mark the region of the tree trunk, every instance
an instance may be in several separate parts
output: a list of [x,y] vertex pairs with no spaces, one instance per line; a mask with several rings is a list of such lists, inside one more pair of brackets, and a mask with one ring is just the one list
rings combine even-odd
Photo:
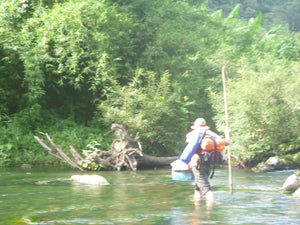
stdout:
[[137,159],[139,166],[143,167],[147,167],[151,166],[155,167],[160,166],[167,166],[174,161],[180,158],[178,157],[180,156],[164,157],[159,157],[151,156],[146,154],[142,154],[144,155]]

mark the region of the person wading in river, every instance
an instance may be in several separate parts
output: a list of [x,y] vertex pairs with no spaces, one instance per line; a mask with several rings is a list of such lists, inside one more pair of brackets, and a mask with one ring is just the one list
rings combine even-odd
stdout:
[[[217,201],[216,200],[211,188],[208,178],[213,176],[215,164],[221,163],[226,159],[225,155],[222,150],[223,150],[225,145],[229,145],[230,137],[230,131],[228,130],[225,131],[225,141],[218,135],[210,130],[210,127],[207,126],[205,119],[201,118],[197,118],[191,127],[192,131],[186,135],[187,139],[186,142],[188,143],[181,156],[180,159],[188,164],[193,173],[195,180],[194,201],[200,201],[204,195],[208,206],[212,204]],[[208,148],[206,145],[208,139],[212,140],[212,148]]]

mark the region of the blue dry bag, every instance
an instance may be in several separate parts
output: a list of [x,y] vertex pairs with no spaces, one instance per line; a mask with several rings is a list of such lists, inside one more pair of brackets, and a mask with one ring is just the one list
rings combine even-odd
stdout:
[[193,155],[197,152],[199,145],[199,143],[201,135],[199,134],[198,133],[197,138],[196,138],[187,144],[180,157],[181,160],[186,163],[189,163]]

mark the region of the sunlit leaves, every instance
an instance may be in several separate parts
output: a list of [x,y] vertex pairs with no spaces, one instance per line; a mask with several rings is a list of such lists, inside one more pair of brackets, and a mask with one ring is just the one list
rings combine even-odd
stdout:
[[240,8],[240,4],[237,4],[235,7],[228,16],[226,20],[235,19],[237,16],[239,12]]
[[[120,14],[112,7],[107,5],[102,1],[91,1],[76,1],[63,4],[57,4],[51,10],[46,10],[28,21],[22,32],[22,36],[24,44],[24,51],[23,56],[25,64],[30,64],[31,73],[27,72],[27,76],[36,77],[41,74],[47,74],[47,81],[56,83],[60,86],[69,85],[76,89],[80,89],[87,85],[90,90],[105,92],[107,77],[117,79],[116,73],[118,68],[117,61],[113,58],[122,58],[118,50],[111,50],[117,47],[121,50],[123,46],[116,45],[120,39],[129,39],[127,32],[131,22],[124,16]],[[42,81],[39,85],[43,86]]]
[[[178,101],[180,98],[176,92],[172,93],[170,85],[171,85],[168,72],[163,73],[159,79],[155,73],[138,69],[136,72],[135,76],[129,84],[123,87],[116,86],[106,101],[103,101],[99,108],[103,113],[105,122],[109,124],[114,123],[120,123],[126,126],[133,135],[138,132],[143,131],[140,136],[145,148],[149,150],[150,141],[165,145],[166,150],[176,146],[181,143],[173,140],[173,135],[182,133],[182,130],[185,129],[186,121],[183,120],[187,112],[184,109],[187,103]],[[150,149],[153,151],[157,151],[157,149]],[[176,126],[174,126],[174,121],[176,121]]]
[[[299,85],[300,79],[296,78],[295,74],[299,73],[299,64],[276,60],[271,62],[266,58],[257,61],[256,66],[243,67],[238,72],[240,75],[234,78],[230,78],[228,84],[229,113],[232,132],[232,146],[234,154],[245,160],[251,158],[253,154],[270,151],[274,154],[283,154],[283,152],[291,147],[292,143],[299,143],[299,135],[300,129],[299,125],[300,113],[299,102],[300,96],[296,86]],[[219,114],[218,119],[224,116]],[[216,100],[216,96],[211,96]],[[219,104],[222,104],[219,98]],[[246,63],[244,60],[242,65]]]

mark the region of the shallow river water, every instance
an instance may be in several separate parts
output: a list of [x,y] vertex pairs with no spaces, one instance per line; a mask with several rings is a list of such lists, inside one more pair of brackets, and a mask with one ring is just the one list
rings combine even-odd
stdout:
[[111,184],[107,186],[102,186],[72,185],[69,181],[70,176],[79,173],[73,170],[41,168],[36,168],[28,170],[16,169],[6,169],[0,168],[0,224],[6,225],[31,224],[140,224],[177,225],[188,224],[194,225],[203,224],[279,224],[296,225],[300,224],[300,200],[291,198],[290,194],[279,191],[285,180],[294,171],[281,171],[269,173],[254,173],[241,170],[233,170],[233,195],[228,192],[228,169],[218,169],[211,181],[216,198],[221,203],[211,208],[207,208],[204,201],[196,205],[192,202],[193,192],[193,182],[171,181],[171,171],[167,169],[159,170],[145,170],[133,172],[127,171],[115,172],[106,172],[88,173],[103,175]]

